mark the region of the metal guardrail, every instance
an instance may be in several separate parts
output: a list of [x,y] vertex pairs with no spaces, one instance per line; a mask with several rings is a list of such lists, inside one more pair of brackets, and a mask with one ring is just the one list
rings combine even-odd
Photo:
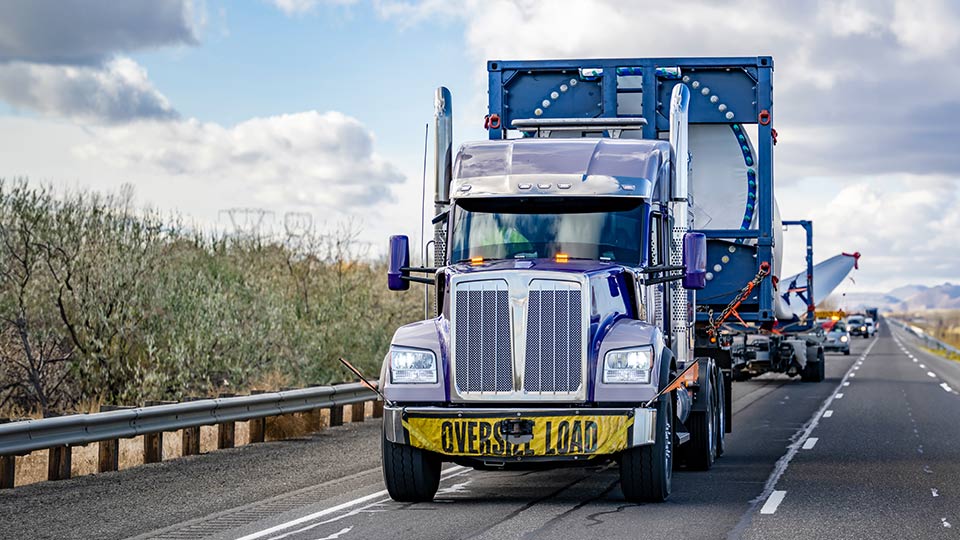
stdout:
[[931,336],[920,328],[899,320],[886,317],[883,317],[885,321],[891,323],[916,337],[921,340],[926,347],[932,349],[945,351],[960,356],[960,349],[943,342]]
[[243,396],[209,399],[97,413],[73,415],[16,422],[0,425],[0,455],[18,455],[37,450],[61,446],[83,445],[100,441],[134,437],[145,434],[179,430],[194,427],[246,420],[376,400],[377,394],[359,382],[341,385],[317,387]]

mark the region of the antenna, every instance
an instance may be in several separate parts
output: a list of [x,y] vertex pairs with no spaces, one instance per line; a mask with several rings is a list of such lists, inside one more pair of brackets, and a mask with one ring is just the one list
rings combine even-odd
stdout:
[[[425,123],[425,134],[424,141],[423,164],[420,224],[420,233],[418,243],[421,248],[422,259],[421,266],[425,266],[428,264],[426,260],[427,256],[426,247],[424,243],[425,198],[427,167],[428,140],[429,134],[429,123]],[[424,310],[425,318],[428,318],[428,310],[429,300],[428,285],[424,284]]]

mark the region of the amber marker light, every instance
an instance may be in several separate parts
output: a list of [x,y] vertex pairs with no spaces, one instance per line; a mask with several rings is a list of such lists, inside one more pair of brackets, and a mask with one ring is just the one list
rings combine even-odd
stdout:
[[556,256],[556,262],[558,262],[565,263],[569,261],[569,255],[565,253],[557,253]]
[[476,256],[470,258],[471,265],[475,265],[474,266],[482,264],[484,260],[482,256]]

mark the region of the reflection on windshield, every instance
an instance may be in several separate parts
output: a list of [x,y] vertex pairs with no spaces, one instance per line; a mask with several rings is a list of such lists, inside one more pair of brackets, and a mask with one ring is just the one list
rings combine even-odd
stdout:
[[454,262],[476,257],[487,259],[522,258],[552,258],[561,253],[573,258],[579,258],[642,264],[644,229],[649,212],[649,206],[640,198],[577,198],[539,197],[460,201],[455,208],[451,258]]

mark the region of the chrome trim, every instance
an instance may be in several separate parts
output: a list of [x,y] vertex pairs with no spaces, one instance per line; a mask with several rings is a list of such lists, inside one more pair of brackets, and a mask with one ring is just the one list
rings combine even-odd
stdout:
[[[456,275],[451,278],[450,340],[451,402],[500,401],[522,401],[584,402],[587,394],[587,364],[589,340],[588,333],[590,316],[589,281],[585,275],[546,271],[523,271],[513,269],[505,271],[495,271]],[[526,362],[527,325],[529,292],[532,282],[538,280],[564,282],[579,285],[581,292],[581,320],[580,324],[581,372],[580,385],[575,392],[528,392],[523,390]],[[498,281],[506,283],[510,305],[510,332],[513,370],[513,391],[461,392],[457,380],[457,290],[462,285],[483,281]]]

